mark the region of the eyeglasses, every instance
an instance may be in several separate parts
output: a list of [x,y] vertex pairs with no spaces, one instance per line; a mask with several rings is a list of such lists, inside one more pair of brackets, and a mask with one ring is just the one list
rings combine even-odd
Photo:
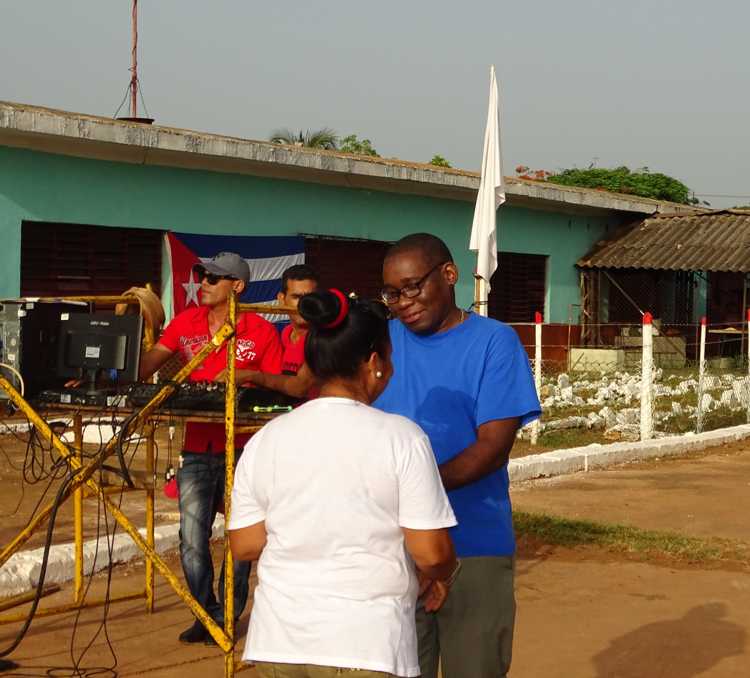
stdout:
[[198,276],[199,282],[201,282],[205,279],[209,285],[216,285],[219,281],[224,280],[237,280],[232,276],[226,275],[222,275],[211,273],[202,268],[196,267],[195,271]]
[[425,283],[431,274],[450,261],[444,261],[437,264],[418,280],[412,283],[410,283],[399,289],[391,287],[386,287],[381,290],[381,296],[384,302],[389,305],[397,304],[401,296],[408,298],[414,298],[419,295]]

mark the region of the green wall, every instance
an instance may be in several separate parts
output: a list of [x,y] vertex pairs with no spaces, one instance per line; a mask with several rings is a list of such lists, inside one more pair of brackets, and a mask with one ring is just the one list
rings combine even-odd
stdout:
[[[450,247],[463,274],[458,289],[459,303],[467,307],[473,298],[473,255],[467,248],[474,205],[465,202],[238,175],[82,159],[0,146],[0,235],[3,247],[0,253],[0,296],[18,296],[20,287],[20,232],[22,219],[236,235],[281,235],[305,233],[392,241],[410,232],[429,231],[443,238]],[[549,255],[546,320],[553,322],[567,322],[570,304],[579,304],[577,260],[619,220],[616,212],[610,217],[583,217],[504,206],[498,214],[498,240],[503,251]]]

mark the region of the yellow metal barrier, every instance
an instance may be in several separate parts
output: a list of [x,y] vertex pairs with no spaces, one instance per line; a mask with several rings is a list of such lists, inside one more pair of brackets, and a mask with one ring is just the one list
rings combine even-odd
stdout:
[[[204,360],[211,353],[226,343],[227,357],[227,371],[225,413],[226,446],[225,451],[225,525],[229,524],[235,460],[235,432],[255,432],[262,427],[257,425],[236,426],[236,344],[235,329],[238,312],[273,313],[291,313],[294,309],[261,304],[238,304],[234,292],[229,299],[229,318],[208,343],[144,407],[125,423],[126,429],[121,435],[126,437],[143,425],[147,440],[146,457],[146,539],[142,537],[136,527],[109,498],[113,488],[102,487],[91,478],[103,461],[114,453],[119,436],[115,436],[105,446],[98,458],[85,465],[83,461],[83,423],[80,413],[74,416],[74,451],[70,450],[49,427],[43,419],[0,373],[0,387],[65,460],[71,470],[77,473],[69,483],[61,498],[62,503],[74,494],[75,561],[73,603],[38,610],[36,615],[47,616],[105,604],[105,600],[83,601],[83,497],[96,495],[106,508],[144,554],[146,559],[145,591],[109,597],[110,602],[145,598],[147,611],[152,613],[154,602],[154,569],[158,570],[204,626],[224,653],[224,678],[231,678],[235,672],[247,669],[246,664],[235,668],[234,649],[234,583],[233,560],[225,527],[224,561],[225,565],[225,622],[223,630],[212,619],[154,550],[154,443],[155,428],[148,418]],[[55,504],[51,501],[35,514],[24,529],[0,552],[0,565],[4,564],[50,516]],[[136,298],[128,296],[78,296],[61,298],[43,298],[38,301],[77,301],[102,304],[139,303]],[[25,614],[2,617],[0,623],[24,620]],[[153,343],[154,337],[147,337],[147,343]]]

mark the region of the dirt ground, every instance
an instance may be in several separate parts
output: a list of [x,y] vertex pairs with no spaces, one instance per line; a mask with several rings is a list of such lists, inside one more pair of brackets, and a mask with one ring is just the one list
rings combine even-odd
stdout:
[[[5,490],[0,495],[0,545],[9,542],[25,524],[39,501],[52,501],[60,483],[49,477],[52,457],[48,450],[43,454],[39,449],[34,455],[27,445],[29,436],[24,433],[16,436],[7,434],[0,436],[0,482]],[[176,467],[179,454],[179,430],[174,441],[170,442],[167,426],[157,429],[156,443],[157,483],[155,517],[156,524],[176,521],[177,501],[164,496],[162,489],[164,472],[169,462]],[[110,495],[138,527],[145,526],[145,493],[141,491],[123,493],[121,500],[119,493]],[[55,534],[55,544],[73,540],[73,504],[70,499],[60,510],[56,521]],[[98,516],[98,501],[96,497],[84,499],[84,535],[86,539],[94,538],[98,530],[103,531],[104,527]],[[130,447],[129,454],[133,456],[132,469],[145,469],[145,442]],[[34,548],[44,544],[44,529],[30,539],[25,548]],[[85,445],[86,453],[93,454],[97,449],[97,445]],[[114,456],[107,460],[108,465],[116,467],[118,462]]]
[[750,442],[742,441],[691,455],[690,459],[670,458],[520,484],[512,486],[512,501],[515,509],[557,515],[562,517],[628,525],[653,530],[666,530],[699,537],[720,537],[750,542],[748,519],[750,512]]
[[[750,674],[748,635],[750,628],[750,574],[717,566],[638,562],[626,556],[593,548],[568,549],[524,542],[519,552],[517,576],[518,615],[512,678],[743,678]],[[750,542],[743,524],[750,508],[750,445],[736,444],[694,455],[689,459],[657,461],[513,487],[515,508],[702,536],[723,536]],[[223,676],[221,653],[216,647],[179,645],[175,636],[191,623],[191,615],[158,575],[156,613],[146,615],[142,600],[113,604],[109,610],[108,635],[117,657],[116,676],[208,677]],[[36,618],[26,639],[10,657],[21,666],[3,676],[70,676],[74,613],[60,616]],[[101,623],[102,607],[85,610],[77,627],[73,655],[78,656]],[[135,590],[141,587],[142,565],[116,567],[111,589],[116,593]],[[112,666],[112,656],[101,632],[82,662],[92,677],[94,668]],[[0,625],[0,649],[7,646],[20,624]],[[44,606],[70,600],[70,586],[44,601]],[[100,596],[104,590],[105,576],[96,575],[89,596]],[[240,623],[237,653],[243,648],[248,614],[246,610]],[[179,562],[174,553],[169,560],[178,573]],[[252,668],[240,675],[254,676]]]

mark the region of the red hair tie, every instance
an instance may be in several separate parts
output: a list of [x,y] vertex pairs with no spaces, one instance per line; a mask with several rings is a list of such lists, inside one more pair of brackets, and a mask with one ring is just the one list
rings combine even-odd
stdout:
[[323,326],[324,329],[331,329],[335,328],[341,324],[349,312],[349,302],[347,298],[340,290],[333,288],[328,290],[339,299],[340,305],[339,312],[333,321]]

